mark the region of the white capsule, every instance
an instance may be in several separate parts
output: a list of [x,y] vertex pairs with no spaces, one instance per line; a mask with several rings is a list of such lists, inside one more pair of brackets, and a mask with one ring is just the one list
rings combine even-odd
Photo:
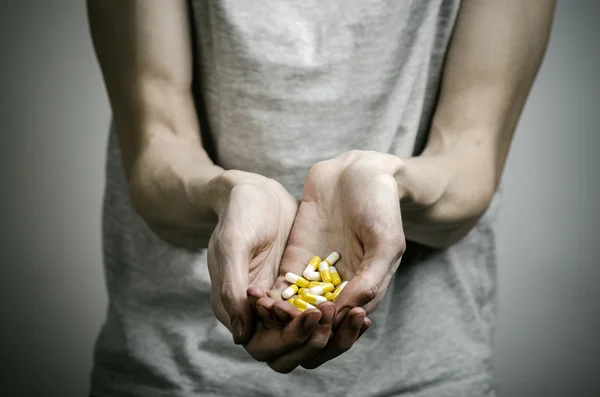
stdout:
[[300,287],[304,287],[302,288],[308,287],[309,283],[306,279],[295,274],[291,272],[287,272],[289,273],[286,273],[285,278],[289,283],[298,285]]
[[342,281],[340,276],[337,270],[334,266],[330,266],[329,268],[332,278],[332,282],[334,286],[338,286]]
[[323,295],[334,290],[334,285],[331,283],[328,283],[310,288],[310,293],[317,295]]
[[330,266],[328,262],[324,261],[320,263],[319,267],[319,271],[321,278],[322,282],[327,283],[331,283],[332,281],[331,272],[330,274],[329,268]]
[[291,302],[293,306],[294,306],[303,312],[308,309],[312,309],[316,308],[315,306],[306,301],[301,298],[296,298]]
[[303,295],[301,299],[314,305],[318,305],[328,300],[324,297],[319,295],[312,294],[311,292],[303,294]]
[[320,279],[320,274],[316,270],[321,260],[319,256],[314,256],[310,261],[304,271],[303,274],[304,277],[309,280],[316,281]]
[[303,276],[307,279],[311,281],[318,281],[320,278],[320,273],[316,271],[308,271],[308,267],[303,273]]
[[282,292],[282,295],[283,299],[288,299],[292,297],[298,291],[298,287],[296,284],[292,284]]
[[332,266],[339,260],[340,256],[338,252],[333,252],[323,261],[326,261],[331,266]]
[[335,300],[342,291],[344,288],[348,283],[348,281],[344,281],[334,290],[332,294],[333,300]]

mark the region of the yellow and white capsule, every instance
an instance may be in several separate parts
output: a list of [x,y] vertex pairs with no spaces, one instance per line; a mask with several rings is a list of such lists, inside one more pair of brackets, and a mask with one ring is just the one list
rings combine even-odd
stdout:
[[325,294],[325,298],[329,301],[333,301],[334,300],[333,298],[333,294],[332,292],[328,292]]
[[287,272],[285,276],[286,281],[287,281],[292,284],[296,284],[298,287],[302,287],[305,288],[309,286],[309,281],[306,279],[291,272]]
[[301,298],[297,297],[299,298],[295,298],[292,304],[301,311],[305,311],[306,309],[317,308]]
[[319,266],[319,270],[321,277],[322,282],[326,283],[330,283],[332,282],[332,278],[331,274],[329,270],[330,264],[326,261],[322,261]]
[[341,284],[342,282],[341,278],[337,270],[334,266],[330,266],[329,269],[332,279],[332,284],[337,287],[337,286]]
[[306,279],[310,280],[315,281],[320,279],[320,275],[318,271],[316,270],[321,262],[321,258],[318,256],[314,256],[308,264],[303,273],[303,275]]
[[329,292],[335,291],[334,290],[335,286],[331,283],[325,283],[325,284],[318,286],[310,288],[310,293],[317,295],[323,295]]
[[294,284],[292,284],[282,292],[282,295],[283,299],[288,299],[298,292],[298,285]]
[[348,283],[348,281],[343,281],[333,292],[333,300],[335,300],[341,292],[343,289]]
[[314,305],[320,305],[318,304],[328,301],[325,297],[318,295],[313,294],[309,292],[306,292],[302,297],[303,300]]
[[323,260],[329,264],[329,266],[333,266],[338,261],[340,257],[339,253],[335,252],[332,252],[328,257]]

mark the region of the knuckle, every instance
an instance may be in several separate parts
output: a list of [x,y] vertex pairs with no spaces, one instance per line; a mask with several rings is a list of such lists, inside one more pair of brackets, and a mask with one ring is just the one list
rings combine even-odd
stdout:
[[288,333],[284,334],[283,338],[283,342],[287,345],[292,346],[299,346],[303,344],[306,338],[302,335],[296,332],[292,333]]
[[321,350],[326,347],[328,341],[326,338],[322,337],[314,337],[316,338],[312,338],[309,342],[309,345],[312,349],[317,350]]
[[364,284],[360,290],[358,294],[358,300],[361,302],[369,302],[374,300],[377,295],[379,291],[379,286],[375,283],[371,281],[363,281]]

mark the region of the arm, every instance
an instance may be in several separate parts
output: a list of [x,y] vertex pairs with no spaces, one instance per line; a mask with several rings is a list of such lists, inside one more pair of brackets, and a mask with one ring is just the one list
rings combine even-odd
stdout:
[[284,343],[291,340],[299,343],[310,336],[320,317],[319,313],[300,315],[283,329],[260,329],[255,333],[255,321],[246,292],[250,285],[263,286],[254,288],[255,296],[262,297],[262,287],[273,285],[283,250],[297,210],[298,202],[277,182],[256,174],[232,170],[225,171],[211,162],[203,147],[192,94],[192,62],[187,0],[87,0],[92,36],[112,107],[125,173],[130,186],[132,203],[138,213],[158,235],[171,244],[189,248],[207,247],[208,267],[211,279],[211,305],[216,317],[230,329],[236,342],[243,343],[253,357],[263,360],[273,359],[296,346]]
[[131,188],[132,203],[136,210],[159,235],[174,245],[193,247],[207,244],[192,236],[209,236],[217,221],[213,207],[208,195],[208,182],[224,170],[213,164],[203,147],[192,95],[192,57],[187,5],[186,0],[138,0],[134,1],[104,0],[88,0],[88,14],[93,41],[108,93],[120,146],[123,166]]
[[421,156],[406,159],[396,176],[400,193],[404,231],[407,239],[436,247],[448,246],[463,237],[473,227],[489,205],[501,176],[515,127],[544,54],[549,36],[554,10],[554,0],[509,0],[503,1],[481,0],[463,0],[450,47],[444,72],[440,99],[434,117],[428,142]]

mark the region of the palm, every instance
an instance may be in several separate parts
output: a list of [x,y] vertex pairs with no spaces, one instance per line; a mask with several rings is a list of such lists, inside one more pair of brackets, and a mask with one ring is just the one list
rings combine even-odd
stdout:
[[297,200],[286,191],[278,192],[276,196],[264,197],[260,204],[263,219],[254,224],[254,227],[261,228],[264,233],[264,238],[255,245],[255,251],[249,263],[248,284],[269,288],[273,285],[279,272],[280,263],[291,228],[298,209],[298,205]]
[[209,271],[213,280],[211,300],[215,314],[222,323],[227,324],[230,318],[222,299],[231,300],[233,296],[238,296],[239,301],[246,297],[245,291],[249,286],[254,285],[270,288],[278,275],[279,265],[298,207],[297,200],[276,182],[261,177],[246,183],[238,185],[231,190],[227,204],[219,215],[219,222],[209,241],[208,258]]
[[308,262],[313,256],[318,255],[323,258],[333,251],[339,252],[341,258],[335,265],[343,279],[351,279],[359,269],[364,256],[362,245],[351,224],[345,221],[343,212],[339,206],[332,207],[339,209],[325,216],[321,213],[321,203],[304,198],[300,205],[284,255],[281,266],[280,274],[291,272],[302,274]]
[[[385,291],[385,282],[395,270],[392,263],[387,263],[383,266],[373,266],[382,257],[381,250],[394,251],[393,245],[398,245],[397,252],[402,251],[397,242],[397,237],[402,235],[402,229],[397,188],[394,179],[388,175],[382,174],[378,168],[363,165],[349,166],[342,162],[329,162],[323,166],[312,169],[306,179],[303,196],[282,261],[280,275],[275,289],[279,290],[286,285],[282,277],[288,270],[300,275],[313,255],[324,256],[335,250],[340,253],[340,260],[335,264],[343,280],[351,280],[360,275],[366,280],[374,280],[367,288],[367,292],[374,291],[380,298]],[[392,254],[385,257],[388,261],[400,259]],[[377,297],[373,296],[367,299],[357,298],[357,301],[370,301]],[[375,299],[368,309],[374,308],[380,299]]]

